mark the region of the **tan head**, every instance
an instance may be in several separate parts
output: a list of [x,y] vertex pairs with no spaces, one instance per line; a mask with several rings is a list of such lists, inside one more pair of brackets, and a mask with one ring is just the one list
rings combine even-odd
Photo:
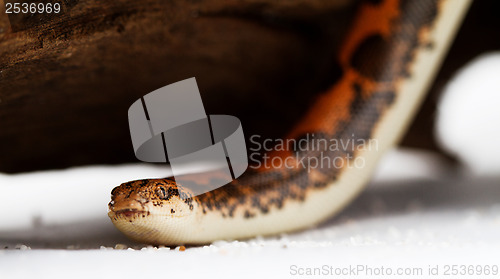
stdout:
[[108,215],[116,227],[126,235],[134,240],[146,243],[151,243],[152,236],[160,232],[168,231],[165,227],[194,215],[194,212],[198,205],[193,199],[190,191],[175,183],[175,180],[168,179],[154,179],[134,181],[122,184],[111,191],[111,200],[108,206],[109,208]]

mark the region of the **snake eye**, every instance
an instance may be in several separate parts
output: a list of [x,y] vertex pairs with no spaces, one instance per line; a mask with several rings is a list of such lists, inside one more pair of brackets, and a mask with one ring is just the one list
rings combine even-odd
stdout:
[[167,197],[167,192],[165,188],[163,187],[159,187],[159,189],[157,189],[157,195],[158,195],[160,199],[166,199]]

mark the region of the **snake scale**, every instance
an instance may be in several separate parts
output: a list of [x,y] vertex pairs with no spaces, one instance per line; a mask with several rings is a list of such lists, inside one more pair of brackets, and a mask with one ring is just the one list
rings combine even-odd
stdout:
[[[419,105],[448,48],[469,5],[470,0],[372,0],[362,4],[338,54],[338,62],[343,74],[328,90],[320,95],[309,110],[287,135],[286,139],[308,139],[305,145],[312,144],[311,138],[355,142],[354,148],[308,148],[270,153],[271,157],[292,158],[292,167],[283,167],[248,169],[245,174],[230,184],[198,196],[192,196],[189,190],[175,183],[173,179],[147,179],[127,182],[113,189],[108,215],[116,227],[130,238],[140,242],[159,245],[202,244],[221,239],[239,239],[293,231],[320,223],[340,210],[359,193],[368,180],[377,161],[384,152],[398,141]],[[350,158],[363,158],[364,167],[353,167],[343,163],[341,167],[305,166],[300,162],[302,158],[319,158],[320,156],[345,162]]]

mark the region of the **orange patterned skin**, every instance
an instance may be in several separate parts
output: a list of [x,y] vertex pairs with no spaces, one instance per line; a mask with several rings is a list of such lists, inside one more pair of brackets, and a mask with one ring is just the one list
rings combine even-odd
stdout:
[[[371,139],[387,111],[399,100],[401,82],[413,75],[411,67],[419,50],[433,48],[433,42],[429,35],[435,21],[441,11],[443,1],[425,0],[388,0],[384,1],[369,1],[361,6],[358,13],[338,55],[338,62],[342,72],[342,77],[318,98],[302,119],[285,138],[292,139],[306,138],[307,133],[317,139],[344,141],[349,140],[361,144]],[[198,215],[215,214],[224,219],[240,218],[249,220],[281,211],[286,210],[290,203],[307,203],[312,193],[321,191],[328,187],[335,187],[334,183],[346,170],[345,168],[317,167],[312,168],[300,162],[301,158],[317,158],[321,156],[331,158],[340,158],[345,161],[350,156],[354,158],[359,157],[357,146],[332,150],[326,146],[319,150],[302,151],[296,150],[273,152],[269,156],[285,159],[294,167],[248,169],[244,175],[230,184],[199,196],[191,197],[188,190],[178,185],[171,179],[161,179],[141,180],[125,183],[115,188],[112,193],[112,200],[109,206],[112,218],[130,218],[124,213],[136,211],[142,215],[148,212],[135,200],[148,201],[153,207],[160,207],[166,211],[196,211]],[[161,242],[139,237],[131,237],[139,241],[156,243]],[[189,195],[187,199],[178,199],[183,195]],[[170,203],[175,198],[176,204]]]

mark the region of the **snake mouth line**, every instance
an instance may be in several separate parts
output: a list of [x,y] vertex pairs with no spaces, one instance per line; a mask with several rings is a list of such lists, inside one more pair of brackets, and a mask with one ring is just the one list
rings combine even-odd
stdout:
[[149,215],[150,213],[149,211],[145,211],[136,209],[121,209],[123,210],[114,211],[115,215],[120,216],[131,217],[141,215],[146,216],[144,215]]

